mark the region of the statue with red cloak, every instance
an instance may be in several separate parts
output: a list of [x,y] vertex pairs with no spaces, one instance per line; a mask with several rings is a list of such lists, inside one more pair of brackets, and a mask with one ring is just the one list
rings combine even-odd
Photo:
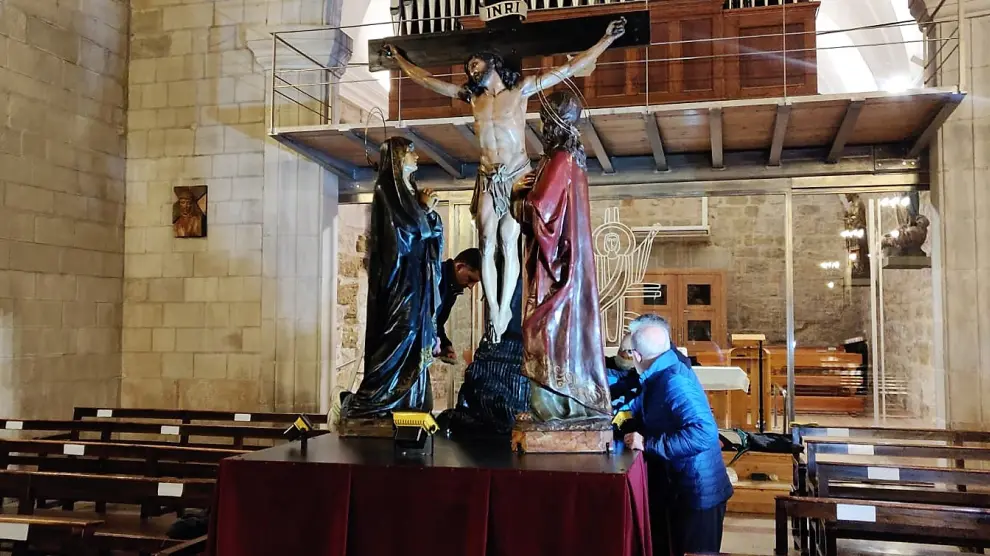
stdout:
[[523,374],[531,380],[530,419],[540,422],[609,419],[610,401],[605,369],[595,265],[592,244],[586,158],[576,125],[581,112],[581,104],[572,93],[561,91],[543,98],[541,117],[543,123],[544,155],[538,168],[514,191],[512,210],[525,235],[523,266]]

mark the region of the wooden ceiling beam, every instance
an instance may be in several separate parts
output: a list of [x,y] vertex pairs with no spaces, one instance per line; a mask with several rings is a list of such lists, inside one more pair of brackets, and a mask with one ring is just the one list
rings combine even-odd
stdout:
[[711,151],[712,167],[719,169],[724,168],[723,130],[722,111],[722,107],[714,107],[709,109],[709,118]]
[[591,145],[600,164],[605,174],[614,174],[615,170],[611,160],[592,121],[589,117],[584,126],[584,131],[587,141]]
[[429,141],[407,128],[400,128],[396,130],[415,144],[415,148],[433,160],[446,171],[449,175],[455,179],[464,179],[463,167],[463,163],[450,155],[440,147]]
[[832,142],[831,148],[826,158],[826,162],[830,164],[836,164],[841,158],[846,145],[853,133],[858,119],[864,104],[864,100],[852,100],[848,105],[842,121],[838,130]]
[[783,148],[786,136],[789,119],[791,111],[791,105],[787,104],[780,104],[777,107],[773,136],[768,161],[768,166],[780,166]]
[[662,140],[659,124],[655,115],[647,113],[644,120],[645,128],[651,147],[656,166],[657,171],[665,172],[669,170],[667,159]]

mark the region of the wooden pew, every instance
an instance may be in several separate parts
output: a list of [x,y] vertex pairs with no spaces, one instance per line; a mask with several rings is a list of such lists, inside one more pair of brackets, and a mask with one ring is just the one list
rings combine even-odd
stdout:
[[8,465],[33,466],[42,471],[59,471],[98,474],[113,474],[136,475],[151,477],[216,478],[218,463],[221,459],[246,453],[245,450],[144,444],[133,444],[30,439],[26,440],[0,439],[0,469]]
[[[806,448],[809,443],[806,438],[826,439],[824,438],[843,439],[863,445],[878,445],[897,440],[925,443],[932,447],[953,445],[960,446],[964,443],[973,443],[990,445],[990,432],[940,429],[921,429],[870,427],[825,427],[807,424],[792,424],[791,430],[793,445]],[[808,485],[809,465],[801,461],[801,452],[806,450],[795,451],[793,463],[794,467],[794,478],[792,494],[800,496],[807,496],[811,494]],[[809,533],[804,520],[794,519],[794,546],[804,545]],[[963,467],[963,461],[956,460],[956,467]],[[860,446],[861,451],[866,449]]]
[[[97,419],[130,419],[172,421],[177,421],[183,424],[191,424],[195,421],[205,421],[213,424],[227,422],[237,424],[249,423],[271,425],[275,424],[288,425],[298,419],[299,413],[282,413],[262,412],[244,413],[208,410],[137,408],[115,408],[75,407],[72,420]],[[318,428],[325,428],[328,416],[321,414],[304,414]],[[188,444],[188,436],[182,435],[179,443]],[[73,432],[69,438],[78,439],[78,432]]]
[[990,461],[990,447],[972,446],[933,445],[871,439],[859,440],[845,440],[825,438],[806,438],[805,443],[805,452],[807,463],[807,478],[811,481],[816,480],[818,459],[820,455],[854,456],[863,458],[882,457],[952,460],[957,468],[964,468],[967,461]]
[[934,488],[936,484],[990,487],[990,470],[962,469],[941,467],[905,466],[881,464],[818,462],[817,481],[813,484],[818,496],[825,498],[852,498],[859,499],[990,508],[990,492],[973,492],[966,490],[942,490]]
[[155,553],[153,556],[191,556],[205,553],[207,542],[207,536],[203,536],[198,538],[182,542],[172,547]]
[[836,542],[837,537],[869,540],[962,546],[990,547],[990,509],[941,505],[843,499],[798,497],[777,497],[775,520],[775,554],[788,555],[788,523],[790,518],[813,519],[825,522],[827,531],[822,548],[826,556],[837,555]]
[[10,545],[12,556],[25,555],[40,543],[55,544],[64,549],[82,550],[85,543],[91,541],[96,528],[102,525],[103,521],[97,520],[28,516],[0,515],[0,546]]
[[62,473],[39,471],[0,470],[0,498],[15,498],[19,501],[18,514],[33,515],[37,500],[61,500],[100,501],[113,503],[163,507],[175,505],[196,508],[208,508],[212,502],[215,481],[207,479],[167,479],[129,476],[115,476],[75,473]]
[[[114,434],[145,434],[175,438],[177,444],[184,437],[194,436],[227,439],[232,440],[232,447],[240,449],[253,447],[244,443],[246,439],[282,439],[285,427],[261,427],[237,425],[196,425],[186,424],[172,425],[119,421],[84,421],[0,419],[0,430],[33,431],[42,432],[99,433],[101,442],[112,442]],[[218,444],[197,444],[197,446],[223,446]],[[313,431],[318,435],[329,431]],[[143,443],[161,443],[149,441],[142,441]],[[48,439],[59,439],[53,436]]]

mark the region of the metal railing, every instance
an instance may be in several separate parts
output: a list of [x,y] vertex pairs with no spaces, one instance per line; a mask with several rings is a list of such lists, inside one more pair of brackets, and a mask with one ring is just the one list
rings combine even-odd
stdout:
[[[794,84],[796,72],[806,70],[811,63],[821,83],[831,56],[853,56],[864,60],[879,51],[878,58],[890,57],[891,48],[901,56],[908,45],[920,44],[924,55],[911,77],[898,88],[888,88],[880,82],[847,92],[854,94],[875,91],[905,92],[930,87],[950,87],[965,88],[967,67],[961,21],[965,13],[947,14],[935,11],[921,23],[912,19],[845,27],[794,31],[787,12],[792,3],[767,8],[780,13],[779,30],[740,37],[685,37],[673,41],[658,37],[636,56],[619,61],[599,61],[595,70],[637,65],[642,67],[631,80],[633,90],[630,99],[640,94],[633,106],[656,104],[657,88],[651,82],[650,75],[666,74],[666,84],[672,87],[690,87],[691,78],[675,78],[669,70],[675,63],[695,66],[722,61],[776,64],[774,79],[781,93],[772,96],[785,98],[809,91]],[[360,109],[350,121],[357,122],[375,107],[394,120],[403,121],[403,95],[393,95],[393,107],[389,108],[389,90],[415,86],[406,76],[391,72],[370,73],[367,61],[338,66],[320,63],[320,56],[308,53],[303,44],[320,44],[320,36],[339,30],[346,32],[361,27],[393,25],[393,20],[360,25],[293,30],[274,33],[271,128],[326,124],[340,121],[345,107],[340,98],[346,99]],[[917,38],[904,39],[900,30],[907,27],[918,27],[922,30]],[[462,76],[456,72],[437,72],[434,77],[451,81]],[[732,98],[697,95],[692,101],[718,101]],[[521,68],[525,74],[547,68],[533,66]],[[868,67],[873,73],[883,70],[883,64]],[[896,40],[883,34],[895,30]],[[835,64],[844,74],[850,69]],[[807,46],[813,36],[815,46]],[[366,47],[356,44],[355,50]]]

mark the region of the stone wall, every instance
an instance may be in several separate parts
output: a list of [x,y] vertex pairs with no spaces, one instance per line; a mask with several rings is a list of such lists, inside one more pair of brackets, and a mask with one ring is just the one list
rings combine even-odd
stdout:
[[0,407],[6,416],[49,418],[70,416],[73,405],[115,405],[118,401],[123,260],[125,93],[127,66],[128,3],[122,0],[5,0],[0,3]]
[[[227,1],[203,0],[133,0],[128,131],[127,200],[122,405],[246,410],[315,411],[318,404],[321,241],[324,186],[336,194],[335,183],[316,166],[266,138],[266,72],[248,46],[256,37],[270,49],[269,29],[292,24],[320,25],[325,21],[327,2],[291,0]],[[208,238],[174,239],[170,220],[174,186],[208,185]],[[299,109],[279,109],[283,118]]]
[[[710,197],[708,218],[711,234],[707,240],[659,237],[654,244],[649,268],[725,270],[728,333],[765,333],[769,342],[783,344],[786,338],[785,291],[785,209],[783,196]],[[841,271],[826,272],[818,266],[824,261],[845,261],[845,244],[839,234],[843,228],[843,208],[838,195],[794,196],[795,288],[796,338],[800,346],[836,345],[849,338],[863,334],[864,297],[859,288],[845,288]],[[700,225],[702,202],[698,199],[643,199],[631,201],[597,201],[593,203],[592,226],[601,225],[605,208],[619,205],[621,222],[632,227],[655,225],[674,226]],[[831,289],[825,286],[830,280],[836,285]]]

